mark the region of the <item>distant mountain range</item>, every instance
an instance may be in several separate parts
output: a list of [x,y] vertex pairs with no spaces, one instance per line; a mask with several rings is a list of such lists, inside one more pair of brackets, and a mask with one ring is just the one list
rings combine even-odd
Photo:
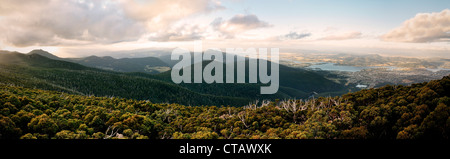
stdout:
[[[450,59],[442,58],[425,58],[403,57],[385,56],[381,56],[377,54],[349,54],[342,53],[338,54],[300,54],[295,56],[279,57],[282,59],[289,59],[284,61],[295,60],[306,63],[311,62],[325,62],[334,63],[339,65],[352,66],[364,67],[373,66],[392,66],[406,68],[429,68],[433,69],[438,68],[450,68]],[[299,60],[294,58],[299,57]]]
[[[15,52],[0,51],[0,82],[10,84],[33,88],[62,91],[77,94],[103,96],[112,96],[144,100],[148,100],[158,103],[164,102],[173,103],[178,103],[186,105],[233,105],[237,106],[246,104],[257,99],[308,98],[311,94],[316,92],[320,95],[324,96],[333,95],[340,95],[348,92],[348,89],[344,86],[329,80],[320,75],[313,72],[301,69],[292,68],[280,65],[280,88],[277,94],[269,95],[259,95],[261,83],[250,84],[246,83],[240,84],[174,84],[171,80],[169,70],[161,70],[153,72],[145,69],[149,67],[169,67],[170,65],[156,57],[115,59],[111,57],[100,57],[92,56],[84,58],[70,59],[60,58],[42,50],[34,50],[27,54]],[[210,61],[204,61],[204,66]]]
[[52,54],[42,50],[34,50],[28,53],[29,55],[36,54],[52,59],[56,60],[60,60],[72,62],[80,64],[85,66],[97,68],[107,70],[122,72],[143,72],[153,74],[164,72],[170,70],[169,65],[162,61],[158,58],[154,57],[132,58],[124,58],[118,59],[108,56],[100,57],[96,56],[92,56],[81,58],[60,58]]

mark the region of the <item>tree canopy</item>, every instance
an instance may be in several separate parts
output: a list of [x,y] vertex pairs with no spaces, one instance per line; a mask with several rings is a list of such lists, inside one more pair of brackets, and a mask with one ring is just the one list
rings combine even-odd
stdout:
[[408,86],[397,85],[393,86],[389,85],[376,89],[368,89],[344,95],[340,97],[322,97],[314,99],[285,99],[270,101],[260,101],[249,104],[243,107],[219,106],[186,106],[178,104],[156,103],[148,101],[111,97],[101,97],[76,95],[53,91],[26,88],[2,84],[0,86],[0,138],[15,139],[129,139],[425,139],[448,139],[450,131],[450,75],[442,79]]

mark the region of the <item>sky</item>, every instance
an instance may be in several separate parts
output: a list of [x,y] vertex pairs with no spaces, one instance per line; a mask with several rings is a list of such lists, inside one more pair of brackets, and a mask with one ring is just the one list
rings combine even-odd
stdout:
[[145,50],[150,52],[154,50],[171,50],[177,47],[192,49],[194,41],[202,41],[203,49],[214,48],[225,50],[225,48],[280,48],[280,53],[306,53],[310,52],[337,53],[379,54],[397,56],[440,57],[450,58],[450,1],[446,0],[339,0],[174,0],[7,0],[1,0],[0,5],[0,50],[28,52],[34,49],[43,49],[62,57],[77,57],[93,55],[108,55],[108,53],[133,52],[133,50]]

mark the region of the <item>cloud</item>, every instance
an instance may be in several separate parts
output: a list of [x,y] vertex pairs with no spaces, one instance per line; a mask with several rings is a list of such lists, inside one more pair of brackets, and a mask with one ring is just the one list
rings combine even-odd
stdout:
[[[178,21],[187,17],[198,14],[206,14],[213,11],[225,8],[217,0],[156,0],[148,1],[142,0],[136,1],[126,0],[96,0],[94,1],[82,0],[3,0],[0,3],[0,21],[2,25],[0,27],[0,40],[7,44],[21,47],[37,45],[71,45],[91,43],[104,43],[104,44],[138,40],[144,35],[153,32],[162,32]],[[184,38],[194,38],[195,34],[189,35],[183,34]],[[174,35],[167,34],[166,36],[173,37]]]
[[251,30],[261,28],[272,26],[266,22],[262,21],[255,15],[244,15],[240,14],[234,16],[228,20],[224,20],[221,18],[217,18],[213,20],[210,24],[206,26],[199,24],[191,24],[188,22],[178,23],[159,31],[155,33],[150,36],[149,40],[154,41],[161,41],[159,42],[168,41],[188,41],[204,39],[210,37],[217,37],[234,38],[238,34]]
[[256,15],[250,14],[246,15],[242,14],[239,14],[232,17],[232,18],[228,20],[224,20],[221,18],[216,18],[211,24],[214,30],[218,31],[219,32],[227,38],[231,38],[235,36],[235,35],[246,31],[255,29],[260,28],[270,27],[273,26],[266,22],[259,20],[259,19]]
[[158,31],[167,27],[181,19],[194,15],[210,13],[214,11],[225,9],[218,0],[157,0],[142,0],[138,1],[126,0],[118,0],[123,7],[125,12],[129,17],[139,21],[145,22],[147,26],[150,31]]
[[406,21],[400,26],[381,36],[381,39],[385,41],[401,42],[405,42],[420,43],[429,42],[450,41],[450,9],[446,9],[438,13],[432,12],[434,13],[419,13],[414,17]]
[[161,31],[150,36],[149,40],[154,41],[164,42],[169,41],[186,41],[199,40],[203,38],[206,31],[206,28],[198,25],[191,25],[182,23],[184,24],[176,26],[170,28],[166,30]]
[[109,43],[121,41],[134,40],[138,38],[145,30],[144,26],[140,23],[126,17],[120,10],[119,6],[115,3],[108,1],[96,1],[42,0],[34,1],[30,0],[20,1],[7,0],[0,2],[1,9],[6,8],[10,8],[0,12],[2,26],[0,26],[0,32],[2,32],[6,42],[17,46],[44,45],[58,45],[66,41],[94,41],[100,43]]
[[362,33],[358,31],[350,31],[352,32],[347,32],[335,34],[329,35],[322,38],[319,40],[345,40],[361,38]]
[[300,34],[296,32],[291,32],[287,34],[280,37],[278,38],[281,40],[294,40],[301,39],[311,36],[311,33],[300,33]]

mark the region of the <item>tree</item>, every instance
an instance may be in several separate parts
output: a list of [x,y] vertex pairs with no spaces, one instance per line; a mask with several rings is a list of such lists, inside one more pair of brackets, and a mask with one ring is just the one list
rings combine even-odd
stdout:
[[28,125],[29,129],[39,133],[54,135],[58,129],[58,126],[54,120],[50,118],[47,114],[42,114],[32,119]]
[[448,139],[450,131],[449,123],[450,119],[450,108],[446,105],[443,103],[439,103],[435,110],[428,115],[424,120],[420,128],[424,129],[424,134],[433,138],[444,138]]
[[20,136],[21,132],[22,131],[18,128],[16,128],[16,126],[14,122],[9,118],[7,117],[1,116],[0,121],[0,138],[4,139],[13,138]]

